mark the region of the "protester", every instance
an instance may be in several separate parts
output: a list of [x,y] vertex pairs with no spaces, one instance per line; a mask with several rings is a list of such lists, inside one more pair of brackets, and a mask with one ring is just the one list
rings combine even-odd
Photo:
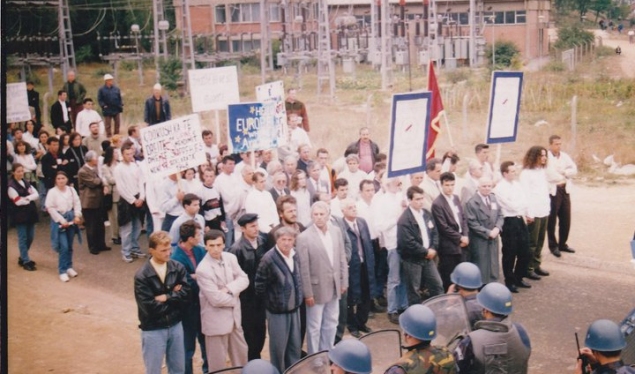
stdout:
[[24,167],[18,163],[14,163],[12,167],[12,177],[8,182],[9,214],[11,221],[15,226],[18,234],[18,244],[20,255],[18,261],[18,265],[23,267],[26,271],[32,271],[36,270],[36,263],[30,259],[28,252],[35,237],[35,225],[38,220],[37,208],[34,202],[39,198],[38,193],[32,185],[23,178],[25,171]]
[[121,113],[124,106],[119,88],[113,84],[114,78],[111,74],[104,74],[104,85],[98,90],[98,101],[101,108],[104,119],[107,137],[111,137],[113,135],[113,131],[111,127],[112,122],[114,121],[114,134],[120,134]]

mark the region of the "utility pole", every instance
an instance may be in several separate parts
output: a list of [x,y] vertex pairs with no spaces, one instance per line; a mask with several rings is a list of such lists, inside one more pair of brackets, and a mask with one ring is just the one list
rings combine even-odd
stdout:
[[156,74],[156,81],[159,82],[160,78],[160,69],[159,62],[161,57],[168,59],[167,58],[167,47],[166,32],[169,27],[169,22],[165,19],[165,15],[163,5],[163,0],[153,0],[154,40],[154,51]]
[[388,0],[381,0],[381,62],[382,84],[382,90],[386,90],[393,85],[391,77],[392,71],[392,55],[390,38],[389,23],[391,19],[389,16],[389,5]]
[[66,77],[68,70],[72,69],[76,70],[76,64],[72,32],[71,26],[70,13],[68,4],[68,0],[59,0],[58,13],[58,23],[59,35],[60,53],[61,65],[64,77]]
[[260,0],[260,18],[261,38],[260,42],[261,60],[261,84],[266,84],[266,73],[273,70],[273,62],[271,38],[269,7],[267,0]]
[[476,65],[476,54],[475,31],[475,23],[476,1],[474,0],[469,0],[469,14],[468,12],[469,19],[469,64],[470,68],[474,68]]
[[329,82],[329,95],[332,100],[335,96],[335,75],[333,57],[331,54],[331,41],[329,28],[328,9],[327,0],[319,0],[318,11],[318,56],[317,60],[318,68],[318,74],[317,95],[322,96],[322,84],[325,80]]
[[439,30],[437,22],[438,22],[437,13],[436,0],[429,0],[428,17],[428,29],[429,51],[429,64],[433,64],[438,58],[438,38]]

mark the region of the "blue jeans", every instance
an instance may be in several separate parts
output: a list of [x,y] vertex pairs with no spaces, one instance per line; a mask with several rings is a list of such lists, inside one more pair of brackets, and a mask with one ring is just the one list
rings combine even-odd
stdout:
[[227,216],[225,222],[228,230],[225,234],[225,251],[228,251],[232,244],[233,244],[234,236],[234,225],[232,219],[228,217]]
[[154,226],[152,214],[151,214],[149,209],[147,208],[146,207],[145,224],[146,230],[146,234],[149,240],[150,235],[154,232]]
[[389,249],[387,255],[388,265],[387,294],[387,309],[388,313],[397,313],[398,310],[405,310],[408,306],[408,302],[406,292],[404,285],[401,281],[400,266],[401,268],[401,259],[399,254],[396,249]]
[[122,254],[125,256],[129,256],[133,253],[137,253],[141,252],[138,240],[140,233],[141,228],[141,224],[139,218],[133,217],[131,221],[125,225],[120,226],[119,230],[122,241]]
[[37,188],[39,195],[39,201],[40,209],[45,212],[45,203],[47,192],[47,190],[44,182],[44,178],[38,178],[39,179],[38,181]]
[[184,338],[182,324],[180,322],[172,327],[161,329],[141,332],[143,358],[146,369],[146,374],[161,374],[161,370],[164,356],[166,357],[166,363],[169,374],[185,374],[185,356],[183,340]]
[[172,225],[174,221],[178,218],[178,216],[174,216],[172,215],[166,214],[162,223],[161,230],[169,233]]
[[29,257],[28,252],[32,243],[34,238],[35,226],[34,224],[30,224],[16,224],[16,227],[18,235],[18,242],[20,254],[20,259],[25,263],[31,261]]

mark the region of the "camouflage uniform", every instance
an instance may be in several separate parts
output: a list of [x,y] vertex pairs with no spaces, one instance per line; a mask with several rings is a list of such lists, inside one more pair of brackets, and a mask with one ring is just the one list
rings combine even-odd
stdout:
[[445,348],[430,346],[428,341],[415,346],[409,347],[407,352],[392,366],[386,370],[385,374],[456,374],[454,359],[451,353]]
[[635,373],[635,368],[624,365],[623,361],[620,360],[595,367],[591,374],[626,374]]

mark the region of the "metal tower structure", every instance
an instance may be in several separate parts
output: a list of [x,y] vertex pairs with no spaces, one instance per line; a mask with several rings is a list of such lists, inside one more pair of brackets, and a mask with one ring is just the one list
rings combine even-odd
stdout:
[[273,58],[271,38],[270,15],[269,2],[266,0],[260,0],[260,18],[261,38],[260,42],[261,60],[261,84],[266,84],[266,75],[267,71],[273,71]]
[[382,90],[386,90],[392,86],[392,49],[389,23],[391,22],[391,18],[389,15],[389,4],[388,0],[381,0],[380,8],[381,20],[381,66],[382,86]]
[[329,81],[329,95],[332,100],[335,96],[335,74],[333,57],[331,53],[331,41],[328,14],[328,7],[327,0],[319,0],[318,7],[318,45],[317,66],[318,70],[317,81],[317,95],[322,97],[322,85],[325,81]]
[[154,36],[154,53],[157,60],[161,57],[167,58],[167,49],[166,30],[162,29],[161,25],[162,25],[166,22],[164,9],[163,4],[163,0],[153,0],[153,4]]
[[429,0],[428,19],[428,39],[429,43],[428,50],[429,63],[433,63],[439,59],[439,42],[438,38],[439,34],[440,26],[439,20],[437,15],[437,11],[436,0]]
[[190,69],[195,69],[194,48],[191,27],[191,22],[189,0],[181,0],[182,4],[181,20],[182,30],[182,68],[183,80],[185,83],[186,91],[189,91],[189,84],[187,84],[188,75],[187,70]]
[[59,32],[60,56],[64,78],[70,68],[76,70],[76,63],[70,17],[70,12],[68,4],[68,0],[59,0],[58,12]]

